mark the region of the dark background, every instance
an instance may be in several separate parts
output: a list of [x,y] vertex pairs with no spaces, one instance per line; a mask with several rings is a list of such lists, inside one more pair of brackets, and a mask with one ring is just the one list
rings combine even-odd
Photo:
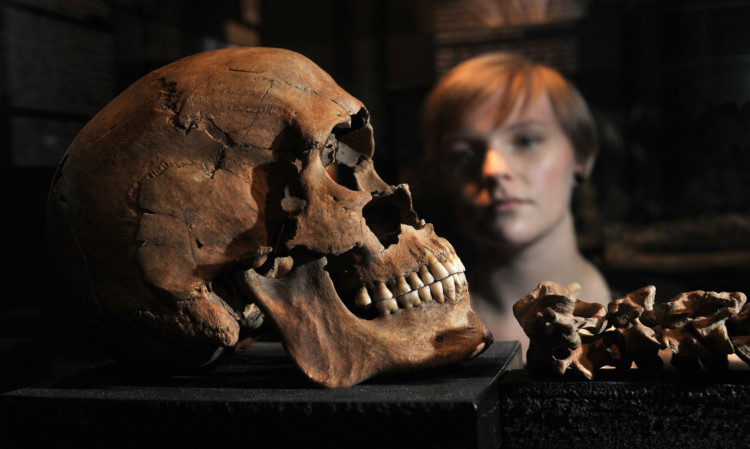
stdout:
[[593,180],[581,189],[575,203],[582,250],[622,289],[629,292],[650,282],[665,286],[664,292],[698,289],[750,292],[750,68],[750,1],[666,1],[642,0],[560,1],[542,17],[505,10],[503,1],[371,0],[233,0],[212,2],[167,0],[5,0],[0,2],[0,137],[3,191],[3,293],[0,299],[0,390],[63,374],[91,362],[91,355],[67,328],[50,271],[43,234],[46,195],[55,167],[69,143],[86,122],[119,92],[148,71],[190,54],[231,45],[259,45],[290,48],[311,58],[369,107],[376,134],[376,169],[388,183],[410,183],[417,212],[462,249],[465,239],[444,207],[439,185],[422,165],[419,109],[424,96],[442,72],[466,57],[492,49],[516,50],[558,68],[576,83],[596,113],[604,140]]

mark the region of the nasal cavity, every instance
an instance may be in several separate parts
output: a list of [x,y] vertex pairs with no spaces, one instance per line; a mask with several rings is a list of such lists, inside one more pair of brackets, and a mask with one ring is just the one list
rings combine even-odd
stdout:
[[393,202],[374,199],[363,208],[363,215],[369,228],[377,237],[381,243],[386,248],[393,244],[397,243],[401,228],[401,214],[398,205]]

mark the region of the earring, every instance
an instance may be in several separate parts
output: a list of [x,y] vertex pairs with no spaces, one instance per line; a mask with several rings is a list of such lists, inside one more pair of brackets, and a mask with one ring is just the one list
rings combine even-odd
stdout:
[[585,180],[585,179],[584,175],[580,172],[576,171],[574,174],[574,182],[576,186],[581,185]]

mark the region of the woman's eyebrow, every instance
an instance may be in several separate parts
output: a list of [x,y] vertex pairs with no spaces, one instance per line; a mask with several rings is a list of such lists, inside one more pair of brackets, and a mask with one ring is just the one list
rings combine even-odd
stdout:
[[528,128],[539,127],[543,127],[547,125],[547,123],[541,120],[529,119],[530,120],[525,120],[509,124],[502,128],[509,130],[523,129]]
[[442,140],[444,142],[450,142],[458,140],[477,140],[482,138],[483,134],[478,132],[468,131],[456,131],[445,135]]

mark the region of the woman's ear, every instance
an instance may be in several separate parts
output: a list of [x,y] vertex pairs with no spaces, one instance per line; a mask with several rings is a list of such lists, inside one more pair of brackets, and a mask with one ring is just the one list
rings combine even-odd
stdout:
[[581,159],[576,162],[574,175],[577,182],[580,183],[588,179],[592,172],[595,164],[596,157],[595,155],[591,155]]

